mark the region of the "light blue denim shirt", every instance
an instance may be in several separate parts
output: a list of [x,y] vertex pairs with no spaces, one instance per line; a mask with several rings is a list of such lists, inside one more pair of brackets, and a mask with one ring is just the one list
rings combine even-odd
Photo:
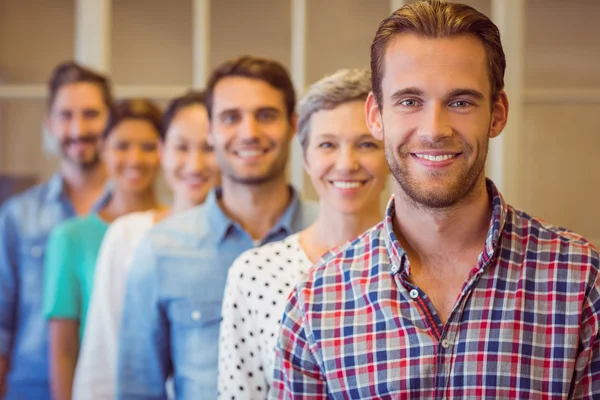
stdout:
[[[219,189],[211,191],[204,204],[189,211],[172,217],[155,226],[141,242],[135,253],[128,276],[119,342],[117,389],[119,399],[166,399],[165,380],[173,374],[176,399],[212,400],[217,398],[218,346],[221,306],[228,269],[241,253],[255,246],[251,237],[241,226],[227,217],[218,205]],[[261,244],[277,241],[310,225],[317,215],[318,209],[315,204],[302,203],[292,189],[292,202]]]
[[[0,354],[10,358],[10,368],[7,378],[7,391],[5,399],[50,399],[48,360],[48,340],[47,323],[42,312],[44,257],[46,242],[51,230],[62,221],[75,216],[75,211],[64,189],[64,180],[60,174],[55,174],[50,180],[11,198],[0,209]],[[109,195],[104,195],[94,209],[98,210],[106,201]]]

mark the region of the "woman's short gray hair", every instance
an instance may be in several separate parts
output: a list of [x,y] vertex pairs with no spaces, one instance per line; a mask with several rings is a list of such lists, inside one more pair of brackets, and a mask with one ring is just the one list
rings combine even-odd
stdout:
[[365,101],[371,89],[371,74],[370,69],[341,69],[332,74],[327,76],[311,85],[306,93],[298,105],[298,129],[297,134],[303,150],[306,151],[309,143],[309,128],[312,115],[317,112],[323,110],[331,110],[342,104],[353,101],[361,100]]

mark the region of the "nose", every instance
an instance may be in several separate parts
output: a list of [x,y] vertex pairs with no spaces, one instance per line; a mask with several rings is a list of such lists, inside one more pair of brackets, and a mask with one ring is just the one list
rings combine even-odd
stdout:
[[138,147],[140,146],[131,146],[128,152],[127,157],[128,162],[133,165],[138,165],[142,163],[144,156],[143,151]]
[[419,129],[419,136],[432,142],[436,142],[452,135],[452,130],[448,113],[448,111],[444,105],[439,102],[437,102],[430,105],[423,114],[423,117],[421,123],[421,129]]
[[85,120],[81,115],[75,114],[75,116],[74,114],[69,122],[69,135],[72,136],[80,136],[84,134],[87,127],[86,121]]
[[353,172],[359,169],[359,165],[355,149],[351,146],[342,146],[338,154],[335,165],[337,170],[344,172]]
[[187,160],[186,165],[186,169],[190,172],[195,173],[199,173],[203,171],[205,166],[205,156],[202,151],[195,150],[195,151],[190,152],[190,155]]
[[240,138],[247,140],[252,140],[258,138],[260,133],[260,128],[259,124],[254,115],[245,115],[240,125],[239,134]]

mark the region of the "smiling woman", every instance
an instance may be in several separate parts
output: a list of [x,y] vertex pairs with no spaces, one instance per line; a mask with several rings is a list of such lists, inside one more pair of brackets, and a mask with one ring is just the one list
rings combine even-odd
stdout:
[[380,220],[379,199],[388,174],[383,144],[369,133],[365,119],[364,102],[371,89],[369,70],[345,68],[312,85],[300,103],[298,115],[298,136],[304,152],[304,167],[320,197],[318,219],[306,229],[285,239],[242,254],[230,268],[223,305],[219,353],[219,386],[220,398],[266,398],[271,385],[274,351],[285,301],[294,285],[303,279],[311,265],[329,250],[360,234]]
[[143,211],[159,207],[154,192],[154,183],[159,167],[158,143],[162,127],[160,111],[151,101],[140,99],[118,101],[111,109],[106,127],[103,132],[101,158],[114,183],[108,203],[98,212],[62,223],[50,235],[46,251],[44,290],[44,314],[49,319],[51,383],[54,398],[70,399],[73,378],[80,344],[83,337],[88,306],[92,290],[97,256],[102,241],[109,224],[119,216],[136,211]]

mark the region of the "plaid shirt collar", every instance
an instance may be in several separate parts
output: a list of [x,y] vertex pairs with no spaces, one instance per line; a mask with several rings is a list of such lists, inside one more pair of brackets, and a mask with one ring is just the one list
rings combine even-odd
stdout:
[[[501,234],[503,230],[508,209],[507,204],[491,180],[486,179],[486,186],[492,207],[492,214],[484,248],[478,260],[475,273],[483,271],[484,267],[490,263],[497,251],[499,251],[501,243]],[[400,274],[408,276],[410,272],[407,260],[407,255],[405,251],[402,247],[394,231],[393,224],[395,216],[395,199],[393,195],[387,205],[383,223],[385,245],[387,250],[390,262],[390,275]]]

